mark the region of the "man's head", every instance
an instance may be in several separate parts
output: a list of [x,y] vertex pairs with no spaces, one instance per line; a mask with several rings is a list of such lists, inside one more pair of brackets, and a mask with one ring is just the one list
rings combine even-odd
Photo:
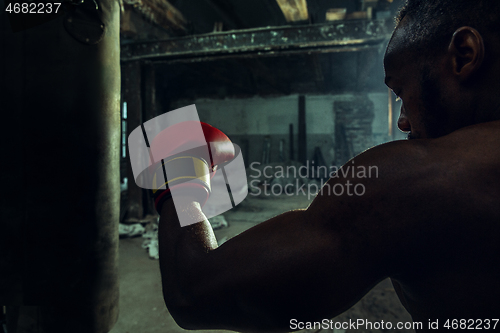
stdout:
[[500,0],[408,0],[398,16],[396,28],[387,49],[384,61],[386,72],[386,83],[404,101],[398,125],[402,131],[410,132],[409,138],[432,138],[442,136],[462,127],[485,121],[500,119],[500,100],[496,95],[500,84],[497,78],[500,74]]

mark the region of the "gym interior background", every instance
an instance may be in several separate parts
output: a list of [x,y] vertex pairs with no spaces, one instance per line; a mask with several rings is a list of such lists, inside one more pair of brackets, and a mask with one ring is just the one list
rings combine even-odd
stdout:
[[[400,104],[384,84],[383,55],[392,31],[397,10],[403,3],[399,0],[125,0],[120,2],[83,0],[81,15],[75,11],[16,33],[6,16],[2,13],[2,52],[4,107],[16,110],[13,120],[41,140],[46,147],[60,147],[51,157],[59,165],[82,159],[88,162],[69,173],[54,187],[54,180],[37,180],[37,187],[49,199],[29,199],[21,204],[5,201],[2,211],[5,228],[3,245],[9,254],[2,264],[6,268],[0,292],[3,306],[3,327],[11,332],[49,332],[45,327],[78,326],[84,321],[90,323],[84,332],[136,333],[181,332],[163,303],[155,239],[158,216],[153,206],[150,193],[134,184],[127,148],[127,135],[144,122],[168,111],[195,104],[201,120],[219,128],[241,147],[247,170],[250,194],[238,207],[211,221],[220,243],[263,221],[288,210],[307,207],[314,197],[310,190],[321,187],[330,173],[318,172],[340,166],[357,154],[377,144],[405,138],[396,126]],[[100,207],[98,186],[85,185],[85,179],[105,179],[112,190],[104,203],[115,208],[109,211],[96,209],[95,217],[80,213],[78,220],[92,220],[107,240],[103,241],[110,261],[105,279],[97,272],[91,295],[96,295],[87,303],[106,309],[102,315],[65,313],[42,310],[40,300],[53,298],[38,291],[55,283],[48,272],[43,282],[33,283],[26,276],[46,270],[56,271],[84,249],[75,247],[68,235],[80,235],[90,231],[80,226],[68,231],[67,222],[74,223],[74,211],[59,207]],[[411,318],[401,305],[390,282],[386,279],[349,310],[333,320],[365,319],[373,321],[410,322]],[[32,139],[22,138],[22,150],[8,149],[18,161],[2,179],[4,183],[13,185],[17,174],[26,188],[31,187],[24,164],[29,160],[43,165],[47,155],[32,147]],[[52,37],[67,33],[55,48],[70,49],[54,57],[55,51],[46,56],[34,54],[32,50],[48,50],[46,39]],[[41,201],[43,223],[30,232],[32,236],[18,236],[31,226],[35,208],[26,207]],[[81,271],[59,275],[57,283],[76,289]],[[275,176],[278,168],[309,166],[306,174],[283,177]],[[99,146],[108,142],[109,156],[102,158],[91,145]],[[89,195],[70,199],[61,195],[72,189]],[[64,152],[72,149],[71,140],[84,149],[67,158]],[[112,69],[107,61],[119,55],[119,68]],[[38,235],[46,236],[46,243],[31,245]],[[95,22],[100,19],[107,30],[104,37]],[[71,23],[92,22],[84,28],[73,28]],[[21,199],[27,190],[17,189],[11,193]],[[9,138],[20,136],[15,128],[6,133]],[[98,19],[94,17],[93,6],[101,7]],[[53,222],[61,213],[67,216],[58,224]],[[105,250],[93,243],[94,254]],[[333,330],[311,329],[306,332],[329,332]],[[291,183],[289,193],[278,190]],[[79,103],[91,96],[96,102]],[[87,54],[80,52],[84,49],[94,48]],[[48,139],[47,128],[55,135]],[[112,98],[102,98],[112,90]],[[53,111],[60,118],[49,118]],[[73,182],[77,173],[81,182]],[[261,174],[265,167],[269,176]],[[370,332],[382,332],[374,327]]]

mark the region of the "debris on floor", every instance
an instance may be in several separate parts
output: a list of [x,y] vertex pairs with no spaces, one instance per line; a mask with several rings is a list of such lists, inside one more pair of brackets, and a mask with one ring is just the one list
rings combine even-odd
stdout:
[[230,226],[229,225],[227,221],[223,215],[218,215],[208,219],[214,231],[215,230],[222,228]]
[[[133,237],[141,235],[144,239],[144,240],[141,246],[148,251],[149,259],[159,259],[158,229],[158,222],[150,222],[144,227],[140,224],[120,224],[120,237]],[[222,214],[209,219],[209,222],[214,230],[229,227],[229,224]],[[220,245],[228,239],[223,237],[218,243]]]
[[148,250],[149,258],[159,260],[159,254],[158,231],[158,223],[152,222],[146,225],[145,231],[142,236],[145,239],[142,244],[143,248]]
[[142,235],[145,231],[145,229],[140,223],[130,224],[124,224],[120,223],[119,226],[119,237],[134,237]]

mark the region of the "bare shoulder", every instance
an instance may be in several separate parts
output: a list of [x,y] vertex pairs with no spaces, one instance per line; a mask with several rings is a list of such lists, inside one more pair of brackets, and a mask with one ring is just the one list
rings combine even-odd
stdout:
[[[343,166],[335,176],[330,179],[308,209],[313,219],[324,221],[343,237],[361,246],[379,249],[381,256],[394,263],[392,267],[400,269],[409,263],[414,263],[433,253],[443,252],[443,244],[449,241],[447,248],[451,251],[470,234],[476,230],[478,215],[486,222],[495,220],[494,200],[500,201],[499,189],[500,164],[498,124],[489,124],[475,128],[468,128],[438,139],[396,141],[374,147],[357,156]],[[456,237],[450,238],[451,230]]]
[[405,197],[410,192],[414,195],[423,194],[436,184],[436,179],[440,177],[440,172],[445,166],[447,159],[443,154],[442,149],[430,140],[403,140],[401,141],[394,141],[371,148],[353,158],[341,167],[330,179],[325,185],[321,192],[310,207],[330,201],[330,205],[340,205],[348,203],[353,206],[358,206],[364,210],[375,208],[375,204],[395,202],[395,198]]
[[[405,196],[405,193],[411,193],[415,197],[424,195],[428,197],[448,195],[459,187],[466,187],[473,191],[474,185],[469,183],[471,179],[477,181],[476,185],[484,186],[488,183],[498,183],[500,179],[500,121],[467,127],[437,139],[419,140],[406,140],[394,141],[371,148],[353,158],[340,169],[329,182],[330,188],[338,183],[346,184],[348,180],[354,186],[358,184],[364,188],[363,197],[367,198],[391,196]],[[330,191],[330,197],[337,196],[339,192]]]

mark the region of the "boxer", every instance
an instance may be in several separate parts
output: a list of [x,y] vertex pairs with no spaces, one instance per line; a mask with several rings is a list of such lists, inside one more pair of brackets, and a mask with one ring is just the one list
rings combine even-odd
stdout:
[[[188,329],[226,329],[240,331],[290,331],[290,321],[318,321],[338,315],[353,305],[374,286],[387,277],[391,278],[402,302],[415,321],[423,322],[423,331],[433,331],[428,326],[429,321],[439,321],[438,331],[450,331],[443,326],[447,320],[469,320],[474,321],[474,328],[493,329],[493,319],[500,319],[500,208],[500,36],[500,0],[444,0],[428,1],[410,0],[401,11],[384,59],[386,83],[403,101],[398,127],[408,134],[409,140],[395,141],[369,149],[351,160],[358,166],[378,166],[378,178],[356,179],[350,173],[329,179],[328,186],[362,183],[367,190],[363,197],[320,193],[307,209],[288,212],[257,225],[218,247],[213,231],[202,213],[199,195],[186,192],[182,199],[182,209],[176,209],[170,198],[160,207],[160,260],[164,298],[171,315],[181,327]],[[177,214],[186,214],[201,222],[185,227],[180,227]]]

